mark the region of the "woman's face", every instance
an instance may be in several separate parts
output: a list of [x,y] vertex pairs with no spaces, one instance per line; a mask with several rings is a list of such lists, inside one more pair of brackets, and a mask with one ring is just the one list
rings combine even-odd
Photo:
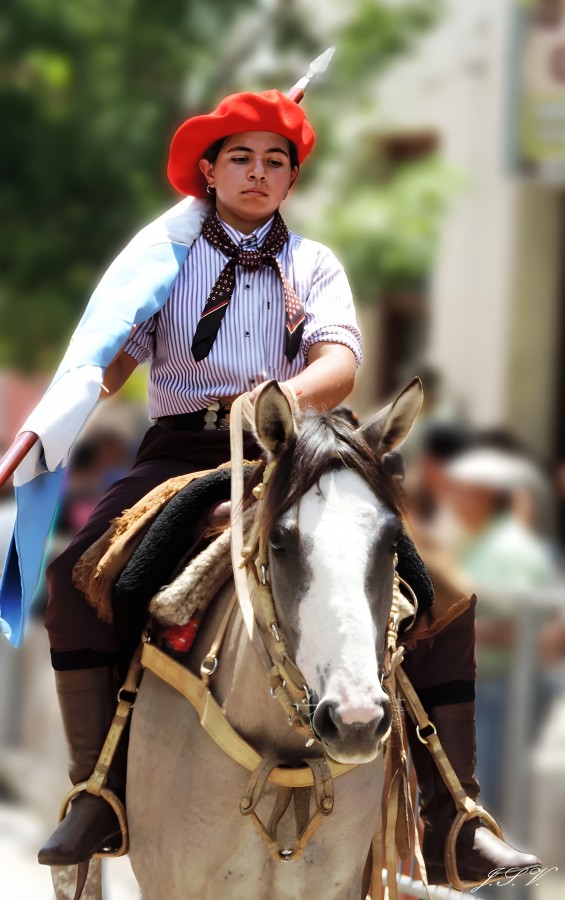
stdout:
[[298,167],[290,167],[289,140],[275,133],[259,131],[251,131],[233,135],[226,138],[215,162],[211,163],[204,159],[200,160],[200,167],[209,185],[216,190],[216,209],[223,220],[239,230],[247,233],[269,220],[284,199],[298,171]]

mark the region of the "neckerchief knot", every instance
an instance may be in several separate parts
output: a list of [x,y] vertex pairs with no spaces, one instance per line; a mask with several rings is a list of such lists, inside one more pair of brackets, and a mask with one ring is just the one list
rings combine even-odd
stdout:
[[304,328],[305,314],[302,302],[284,275],[280,262],[275,256],[281,251],[288,239],[289,232],[280,214],[277,210],[270,229],[261,248],[253,249],[238,247],[223,228],[215,212],[211,212],[204,222],[202,236],[214,247],[229,257],[229,261],[220,274],[210,293],[197,326],[191,348],[194,357],[198,362],[208,355],[213,345],[235,288],[235,272],[238,265],[246,269],[257,270],[264,266],[270,266],[279,277],[283,290],[285,305],[285,354],[288,360],[292,361],[299,351]]
[[237,264],[247,269],[255,270],[260,268],[266,264],[265,255],[261,250],[253,249],[238,248],[237,257]]

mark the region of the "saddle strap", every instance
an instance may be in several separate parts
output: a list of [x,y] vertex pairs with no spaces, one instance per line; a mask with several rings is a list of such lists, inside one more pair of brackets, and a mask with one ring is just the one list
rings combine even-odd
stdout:
[[[136,697],[143,670],[141,665],[142,645],[139,645],[133,657],[126,678],[118,693],[118,705],[94,770],[88,781],[79,783],[70,790],[63,800],[59,814],[59,821],[63,820],[67,813],[68,807],[75,796],[84,791],[102,797],[113,809],[119,824],[121,835],[121,845],[116,851],[102,851],[94,855],[98,857],[118,857],[128,854],[129,842],[126,809],[116,794],[105,786],[109,770],[119,743],[130,716]],[[74,900],[80,900],[88,877],[90,860],[87,860],[77,865],[77,879]]]
[[482,807],[476,804],[474,800],[467,795],[440,742],[435,726],[430,720],[405,672],[399,667],[396,672],[397,682],[410,714],[415,724],[418,738],[425,744],[432,755],[441,777],[453,799],[457,812],[447,837],[445,847],[445,865],[447,877],[451,886],[461,892],[484,882],[475,882],[463,881],[459,876],[456,858],[456,843],[462,827],[468,821],[474,818],[480,818],[495,835],[503,840],[503,832],[496,820]]
[[126,678],[117,695],[118,702],[114,716],[93,772],[89,779],[74,786],[63,800],[60,810],[59,821],[63,819],[73,798],[83,791],[102,797],[113,809],[117,817],[121,833],[121,845],[117,850],[100,852],[95,856],[116,857],[127,854],[129,844],[126,813],[124,805],[115,793],[105,786],[111,764],[134,705],[142,673],[141,658],[143,645],[139,645],[133,657]]

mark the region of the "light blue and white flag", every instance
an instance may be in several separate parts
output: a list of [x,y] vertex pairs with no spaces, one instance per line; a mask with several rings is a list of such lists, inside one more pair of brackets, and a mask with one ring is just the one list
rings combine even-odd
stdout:
[[209,210],[209,202],[187,197],[139,232],[109,267],[92,296],[71,340],[67,351],[48,390],[19,431],[34,431],[41,438],[15,472],[14,479],[17,508],[16,522],[0,585],[0,629],[16,647],[21,643],[25,624],[40,577],[46,543],[53,524],[71,448],[99,398],[105,369],[121,349],[134,328],[158,312],[165,303],[194,240],[200,235],[203,222]]

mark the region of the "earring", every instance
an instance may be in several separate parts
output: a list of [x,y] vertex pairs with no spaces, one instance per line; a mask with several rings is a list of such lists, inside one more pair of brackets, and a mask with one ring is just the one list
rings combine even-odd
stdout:
[[207,188],[206,189],[208,194],[212,196],[215,195],[216,191],[215,189],[211,184],[207,184]]

